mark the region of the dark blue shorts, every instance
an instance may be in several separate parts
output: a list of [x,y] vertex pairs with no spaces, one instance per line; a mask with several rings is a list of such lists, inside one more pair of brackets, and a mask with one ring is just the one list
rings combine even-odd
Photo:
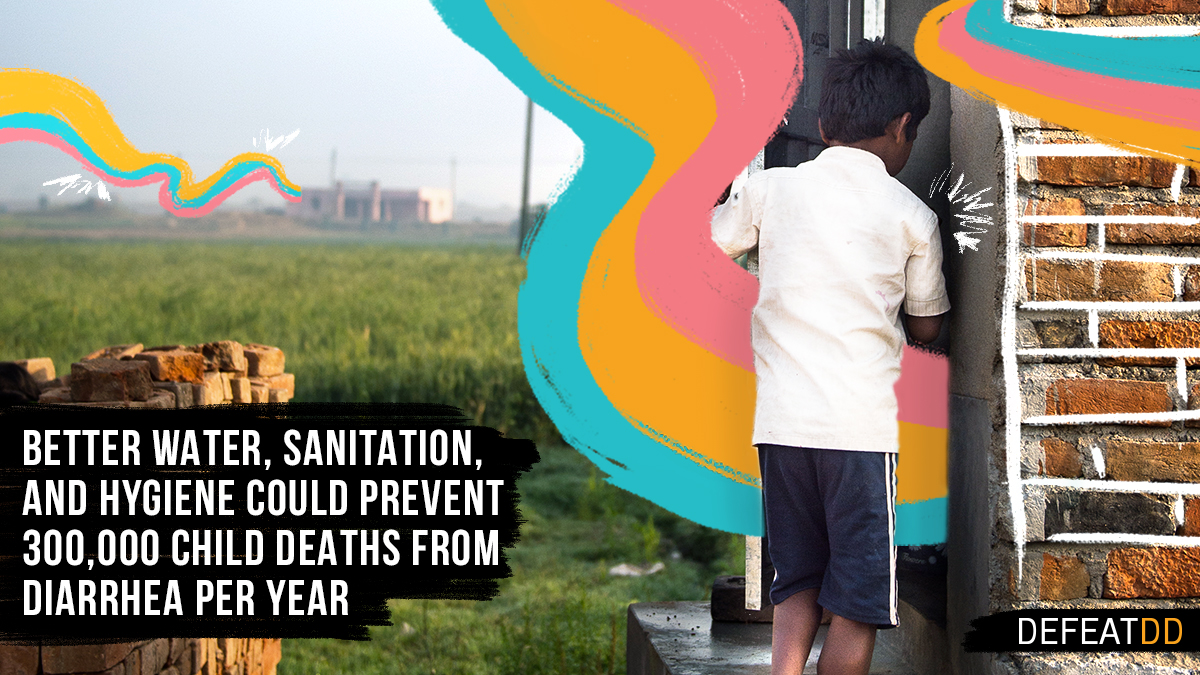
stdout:
[[820,587],[819,604],[838,616],[881,627],[892,627],[898,625],[894,513],[896,454],[891,453],[805,448],[764,444],[758,446],[764,493],[768,547],[777,574],[770,588],[770,602],[778,604],[799,591]]

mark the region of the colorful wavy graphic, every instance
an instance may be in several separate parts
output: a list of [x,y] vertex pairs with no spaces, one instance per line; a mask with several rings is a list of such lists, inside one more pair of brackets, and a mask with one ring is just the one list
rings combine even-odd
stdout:
[[301,188],[287,179],[282,165],[272,156],[260,153],[241,153],[205,180],[197,182],[188,163],[173,155],[141,152],[128,141],[100,98],[88,87],[64,77],[32,69],[0,69],[0,142],[31,141],[48,144],[72,156],[91,172],[116,185],[127,187],[161,182],[159,204],[176,216],[197,217],[206,214],[238,190],[255,181],[266,181],[288,201],[300,201]]
[[1017,26],[1004,20],[1002,0],[954,0],[933,9],[921,24],[916,40],[916,56],[930,71],[958,86],[990,98],[1002,106],[1074,129],[1112,144],[1196,166],[1200,165],[1200,73],[1194,65],[1200,61],[1200,36],[1125,38],[1073,33]]
[[[758,457],[750,444],[755,386],[748,325],[758,282],[717,250],[709,237],[709,210],[716,196],[772,136],[796,92],[801,76],[801,47],[791,15],[775,0],[701,1],[591,0],[563,3],[540,0],[432,0],[447,25],[543,107],[569,125],[584,143],[585,157],[572,182],[552,206],[528,247],[528,278],[521,290],[519,328],[527,373],[537,396],[566,439],[611,475],[610,482],[702,524],[744,534],[762,534]],[[901,406],[903,444],[900,485],[899,542],[912,544],[944,541],[946,361],[918,353],[908,355],[900,391],[919,392],[921,403]],[[915,521],[903,509],[919,506]]]

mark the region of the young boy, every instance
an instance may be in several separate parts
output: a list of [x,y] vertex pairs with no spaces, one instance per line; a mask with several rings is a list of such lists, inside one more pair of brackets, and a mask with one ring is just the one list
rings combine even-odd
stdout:
[[893,387],[899,376],[904,336],[898,310],[904,305],[909,336],[920,342],[934,341],[949,307],[941,271],[942,256],[936,215],[894,177],[907,163],[919,123],[929,111],[929,90],[923,68],[901,49],[877,42],[866,42],[829,60],[819,105],[819,129],[827,148],[815,159],[792,168],[774,168],[751,175],[742,189],[713,213],[713,240],[731,257],[759,247],[760,295],[753,314],[752,333],[757,379],[757,401],[753,442],[759,449],[770,555],[777,572],[769,594],[774,608],[772,675],[799,674],[803,670],[825,607],[834,615],[819,661],[819,673],[868,673],[877,627],[897,626],[894,532],[894,471],[898,447],[897,402]]

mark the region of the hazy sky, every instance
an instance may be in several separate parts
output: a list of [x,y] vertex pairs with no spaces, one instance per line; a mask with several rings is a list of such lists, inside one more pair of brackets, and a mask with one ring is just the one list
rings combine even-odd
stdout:
[[[526,98],[484,58],[452,34],[425,0],[310,2],[203,2],[37,2],[6,8],[0,27],[0,67],[29,67],[72,77],[93,89],[105,102],[127,137],[142,151],[174,153],[190,163],[199,178],[209,174],[238,153],[256,150],[250,141],[267,128],[273,137],[300,129],[297,139],[275,152],[292,180],[303,186],[323,186],[329,183],[330,151],[336,147],[338,177],[348,180],[380,179],[385,187],[450,187],[450,159],[457,156],[458,201],[485,206],[518,205]],[[40,193],[55,199],[55,190],[41,183],[79,170],[78,164],[50,146],[23,142],[0,145],[0,200],[36,200]],[[542,109],[536,109],[531,199],[544,201],[581,155],[582,145],[569,129]],[[231,203],[258,198],[264,204],[284,204],[274,191],[261,185],[242,191]],[[114,189],[126,201],[155,201],[156,188]]]

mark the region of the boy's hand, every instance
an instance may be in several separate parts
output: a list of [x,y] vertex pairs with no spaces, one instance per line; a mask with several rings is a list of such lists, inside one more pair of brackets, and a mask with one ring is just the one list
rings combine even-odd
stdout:
[[935,341],[940,333],[942,321],[946,314],[926,317],[910,316],[906,316],[906,324],[908,335],[911,339],[918,343],[927,344]]

